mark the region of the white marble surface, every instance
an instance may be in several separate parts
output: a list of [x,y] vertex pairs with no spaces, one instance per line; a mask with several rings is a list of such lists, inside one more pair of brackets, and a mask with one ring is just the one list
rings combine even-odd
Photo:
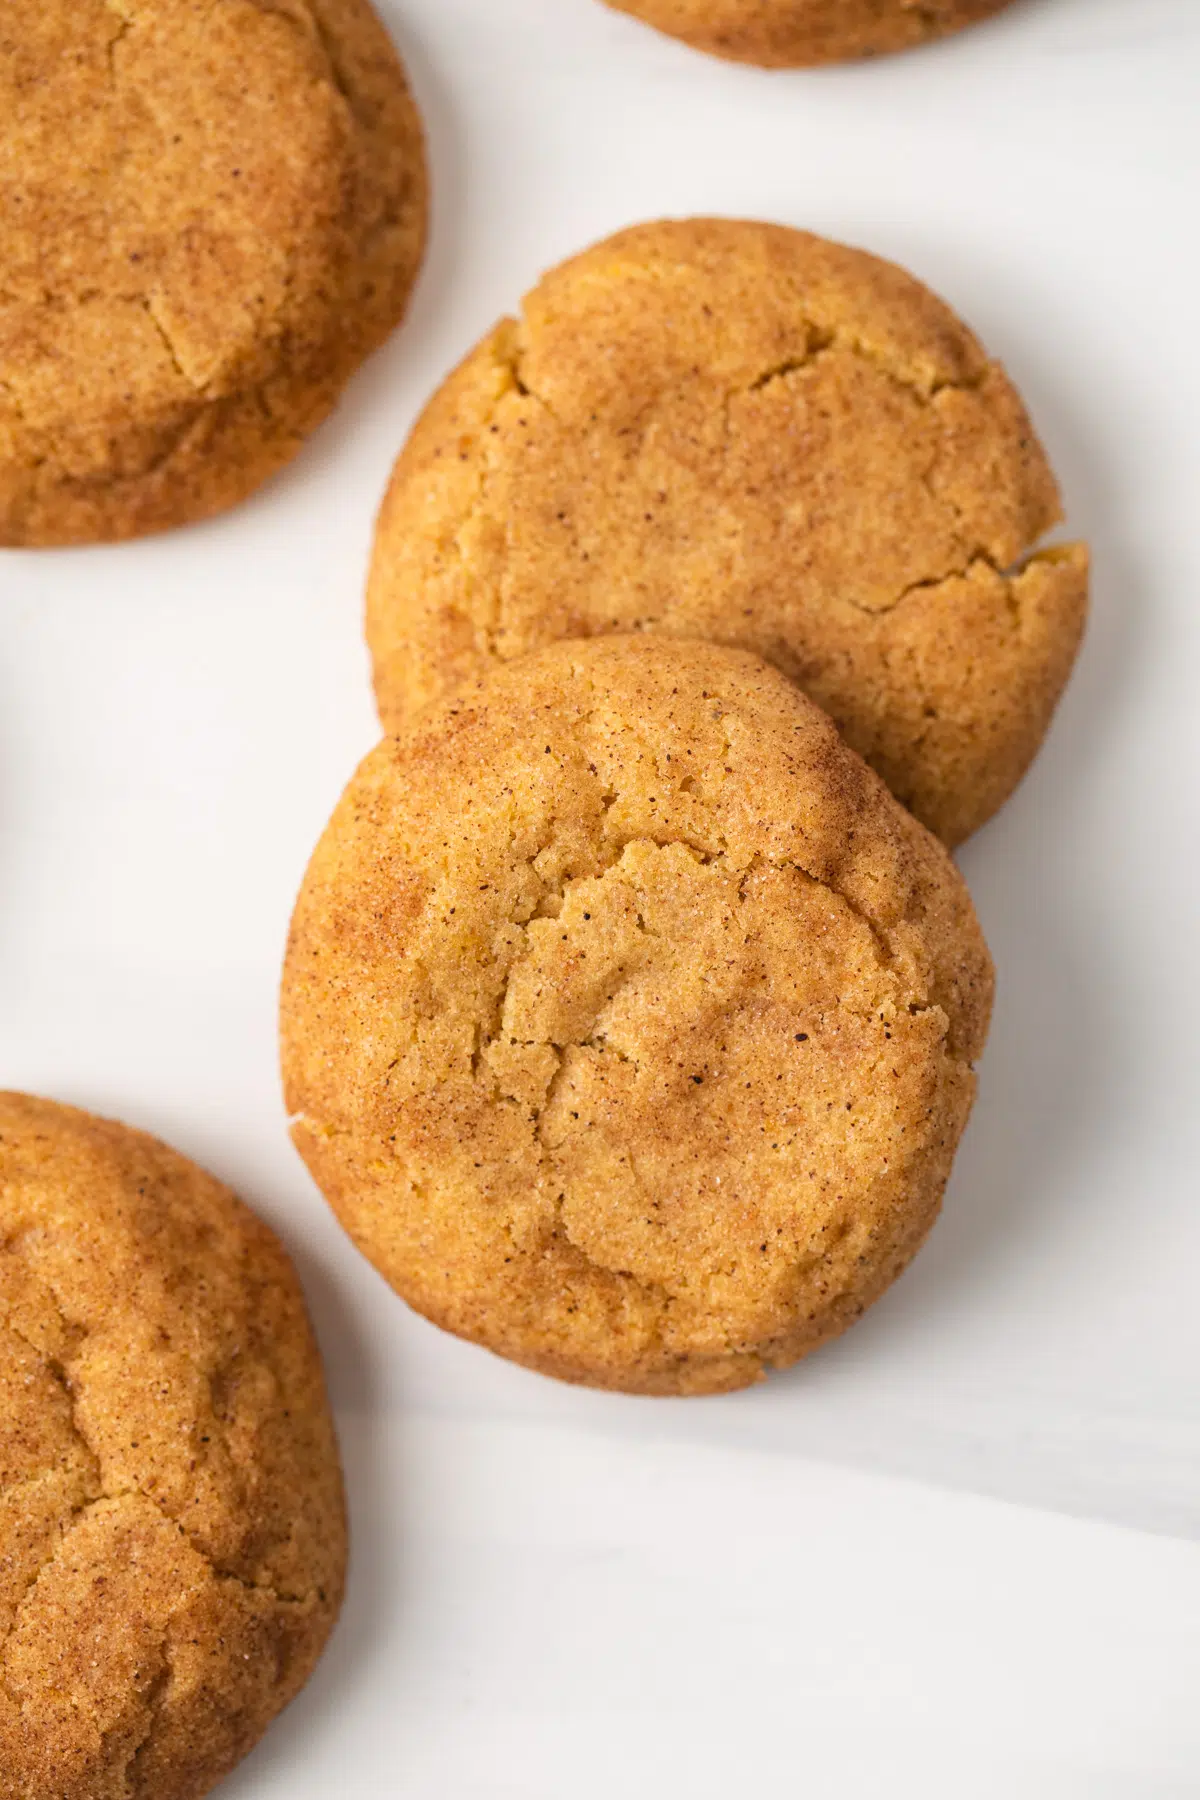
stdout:
[[[584,0],[391,0],[382,7],[410,61],[430,129],[438,214],[432,253],[409,327],[373,363],[293,470],[241,512],[207,527],[127,549],[0,558],[0,1081],[110,1111],[162,1133],[236,1184],[287,1234],[310,1282],[346,1443],[359,1548],[347,1620],[315,1687],[228,1790],[248,1797],[403,1794],[409,1800],[747,1794],[757,1785],[843,1795],[1165,1797],[1199,1792],[1200,1611],[1200,803],[1200,432],[1200,5],[1197,0],[1024,0],[994,23],[932,51],[863,68],[771,77],[706,61]],[[1024,388],[1097,559],[1095,626],[1051,742],[1017,800],[962,856],[1000,967],[1000,1001],[979,1104],[936,1238],[898,1288],[845,1341],[753,1394],[709,1402],[634,1402],[560,1389],[439,1336],[394,1302],[341,1238],[285,1141],[274,1068],[274,987],[289,906],[310,846],[355,758],[373,739],[357,598],[372,512],[398,441],[434,381],[546,263],[635,218],[700,210],[755,214],[822,229],[899,258],[961,308]]]

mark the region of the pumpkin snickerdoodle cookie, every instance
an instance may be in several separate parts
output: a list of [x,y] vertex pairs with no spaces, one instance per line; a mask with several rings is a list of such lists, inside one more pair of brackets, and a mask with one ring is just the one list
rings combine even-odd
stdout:
[[934,41],[1002,11],[1012,0],[605,0],[608,5],[710,54],[766,67],[811,66],[906,50]]
[[557,638],[646,629],[753,649],[801,684],[906,805],[950,844],[963,839],[1004,803],[1037,751],[1074,660],[1086,612],[1087,558],[1084,547],[1034,548],[1060,515],[1056,483],[1014,386],[946,306],[900,268],[792,229],[729,219],[650,223],[621,233],[550,272],[526,299],[521,321],[503,320],[437,393],[399,459],[380,518],[368,596],[368,634],[385,729],[491,667]]
[[574,1381],[637,1392],[695,1394],[738,1388],[793,1362],[855,1320],[910,1260],[931,1225],[970,1105],[991,1002],[991,966],[966,890],[945,849],[899,805],[794,684],[749,653],[658,636],[563,642],[492,674],[371,753],[352,781],[310,865],[293,920],[281,1002],[285,1085],[296,1144],[352,1238],[406,1300],[437,1323],[531,1367]]
[[424,154],[419,120],[391,42],[366,0],[226,0],[206,7],[179,0],[0,0],[0,546],[36,546],[123,539],[201,519],[241,501],[290,458],[333,405],[350,374],[400,320],[420,261],[425,227]]
[[275,1236],[214,1179],[152,1138],[59,1104],[0,1093],[0,1790],[7,1800],[197,1800],[244,1754],[310,1675],[339,1609],[347,1542],[339,1463],[318,1357],[295,1274]]

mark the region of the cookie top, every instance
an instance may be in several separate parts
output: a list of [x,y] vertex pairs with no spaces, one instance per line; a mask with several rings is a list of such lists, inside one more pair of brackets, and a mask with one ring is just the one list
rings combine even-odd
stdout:
[[338,1457],[316,1349],[294,1271],[275,1236],[214,1179],[151,1137],[51,1102],[0,1093],[0,1789],[8,1800],[190,1800],[206,1792],[249,1748],[310,1674],[341,1603],[347,1542]]
[[400,457],[380,516],[368,597],[368,633],[386,730],[490,667],[558,638],[642,629],[704,638],[754,649],[806,688],[901,799],[948,843],[963,839],[1003,803],[1035,754],[1074,659],[1086,608],[1087,556],[1080,546],[1028,553],[1059,513],[1056,484],[1014,387],[943,303],[895,266],[795,230],[741,221],[693,220],[630,229],[552,271],[527,297],[521,321],[502,321],[437,393]]
[[904,1266],[929,1228],[970,1103],[990,1008],[991,967],[967,893],[944,848],[900,807],[800,690],[751,654],[680,640],[639,637],[561,643],[495,673],[366,758],[311,862],[295,913],[282,991],[283,1066],[295,1141],[344,1225],[396,1290],[435,1322],[532,1367],[579,1382],[645,1393],[699,1393],[740,1387],[795,1359],[849,1324]]
[[811,66],[906,50],[935,40],[1002,11],[1012,0],[606,0],[609,5],[713,55],[766,67]]
[[240,501],[290,458],[332,405],[352,370],[399,322],[419,264],[425,230],[425,178],[420,125],[400,64],[368,0],[233,0],[203,7],[181,0],[0,0],[0,545],[43,545],[122,539],[206,517]]

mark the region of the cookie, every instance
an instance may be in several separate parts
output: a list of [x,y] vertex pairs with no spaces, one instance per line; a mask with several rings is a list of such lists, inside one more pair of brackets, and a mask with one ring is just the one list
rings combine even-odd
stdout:
[[1032,548],[1060,515],[1056,483],[1013,385],[945,305],[896,266],[795,230],[740,221],[692,220],[629,229],[554,270],[528,296],[521,321],[503,320],[435,396],[399,459],[380,517],[369,588],[367,627],[385,730],[494,665],[562,637],[651,629],[754,649],[803,686],[910,810],[951,845],[968,836],[1006,800],[1036,754],[1074,660],[1087,606],[1087,556],[1083,547]]
[[401,319],[421,259],[426,205],[421,124],[390,40],[366,0],[227,0],[204,7],[182,0],[0,0],[0,546],[42,546],[127,539],[204,518],[240,502],[290,459],[335,403],[349,376]]
[[811,66],[906,50],[939,39],[1002,11],[1012,0],[606,0],[607,4],[697,48],[720,57],[770,68]]
[[47,1101],[0,1093],[0,1790],[7,1800],[190,1800],[207,1792],[249,1748],[309,1677],[339,1610],[347,1543],[338,1457],[316,1349],[293,1268],[272,1232],[212,1177],[149,1136]]
[[530,1367],[573,1381],[643,1394],[698,1394],[738,1388],[800,1357],[854,1321],[910,1260],[931,1225],[972,1097],[991,1004],[991,966],[966,890],[945,849],[905,811],[794,684],[751,654],[657,636],[561,643],[498,671],[367,756],[313,856],[293,920],[282,997],[283,1064],[295,1143],[349,1233],[396,1290],[435,1323]]

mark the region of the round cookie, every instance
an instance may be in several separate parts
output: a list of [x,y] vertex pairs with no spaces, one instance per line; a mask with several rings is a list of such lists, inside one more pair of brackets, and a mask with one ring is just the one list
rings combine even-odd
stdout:
[[562,637],[650,629],[752,648],[800,683],[919,819],[953,845],[983,823],[1013,791],[1039,746],[1076,655],[1087,604],[1087,556],[1082,546],[1030,550],[1060,515],[1056,484],[1014,387],[943,303],[895,266],[795,230],[740,221],[692,220],[631,228],[552,271],[527,297],[521,321],[503,320],[436,394],[399,459],[379,520],[366,615],[385,730],[494,665]]
[[905,1266],[930,1228],[972,1097],[991,1004],[991,966],[966,890],[945,849],[903,810],[800,690],[753,655],[682,639],[614,638],[558,644],[492,675],[366,758],[314,854],[293,919],[282,994],[283,1065],[295,1143],[352,1238],[404,1298],[437,1324],[549,1375],[637,1393],[694,1394],[738,1388],[791,1363],[851,1323]]
[[1012,0],[605,0],[608,5],[712,55],[771,68],[811,66],[906,50],[938,39],[1002,11]]
[[47,1101],[0,1093],[0,1790],[8,1800],[191,1800],[207,1792],[253,1744],[310,1675],[338,1612],[344,1579],[346,1536],[339,1460],[318,1357],[297,1279],[275,1235],[214,1179],[149,1136]]
[[421,126],[391,41],[366,0],[231,0],[205,7],[178,0],[0,0],[0,546],[42,546],[126,539],[207,517],[241,501],[290,459],[333,405],[350,374],[401,320],[423,251],[426,199]]

